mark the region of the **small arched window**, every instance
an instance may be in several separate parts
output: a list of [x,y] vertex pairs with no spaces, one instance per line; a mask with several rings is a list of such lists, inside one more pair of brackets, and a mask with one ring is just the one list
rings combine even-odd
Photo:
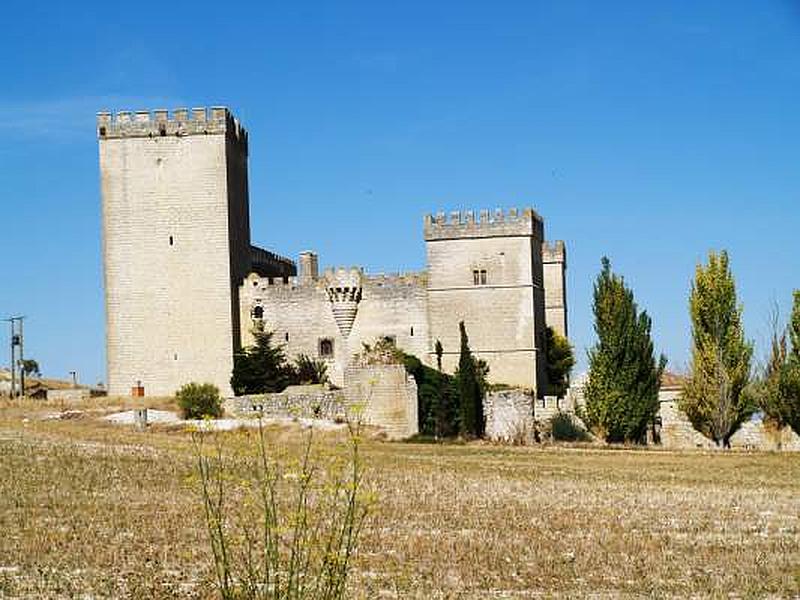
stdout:
[[319,341],[319,357],[332,357],[334,353],[334,348],[333,339],[326,338]]
[[257,305],[253,307],[251,311],[251,315],[254,320],[262,320],[264,315],[264,310],[262,306],[258,305]]

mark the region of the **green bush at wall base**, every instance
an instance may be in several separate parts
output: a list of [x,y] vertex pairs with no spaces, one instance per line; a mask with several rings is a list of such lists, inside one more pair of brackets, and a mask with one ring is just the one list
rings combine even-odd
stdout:
[[222,403],[219,390],[215,385],[208,383],[190,383],[181,387],[176,395],[176,399],[184,419],[194,419],[208,417],[212,417],[216,418],[222,416]]

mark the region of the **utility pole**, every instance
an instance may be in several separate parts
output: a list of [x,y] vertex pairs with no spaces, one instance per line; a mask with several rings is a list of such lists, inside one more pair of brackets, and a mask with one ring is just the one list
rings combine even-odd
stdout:
[[19,338],[20,356],[19,360],[20,370],[20,397],[24,399],[25,393],[25,379],[24,346],[23,325],[24,317],[18,317],[19,321]]
[[73,370],[68,372],[72,378],[72,382],[73,388],[77,388],[77,372]]
[[[11,333],[10,345],[11,347],[11,386],[10,397],[12,398],[17,395],[16,390],[16,370],[18,366],[20,370],[20,396],[24,396],[24,371],[23,326],[24,316],[18,316],[16,317],[10,317],[4,320],[10,323]],[[17,359],[16,347],[19,346],[19,359]]]
[[16,374],[15,351],[16,347],[15,340],[15,330],[14,321],[10,319],[5,319],[11,324],[10,347],[11,351],[10,358],[10,364],[11,386],[9,392],[9,397],[10,399],[14,397],[16,390],[16,379],[15,372]]

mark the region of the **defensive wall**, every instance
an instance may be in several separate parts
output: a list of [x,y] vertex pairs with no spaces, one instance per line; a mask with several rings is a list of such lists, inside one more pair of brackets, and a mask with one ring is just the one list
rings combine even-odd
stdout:
[[255,326],[274,333],[274,340],[283,346],[287,357],[294,358],[301,353],[326,363],[331,381],[340,386],[344,385],[345,371],[353,355],[361,351],[364,344],[373,344],[381,338],[391,338],[397,346],[417,356],[427,357],[429,341],[425,281],[425,274],[367,275],[359,268],[330,269],[320,277],[304,279],[301,267],[301,276],[287,278],[265,278],[252,274],[243,283],[240,294],[242,305],[242,330],[248,332],[244,337],[244,345],[253,344],[252,331]]
[[226,401],[226,410],[238,416],[263,416],[267,418],[308,418],[341,421],[348,419],[353,421],[360,420],[384,431],[388,439],[405,439],[418,433],[417,388],[413,378],[408,375],[402,365],[390,364],[373,365],[352,365],[347,368],[346,384],[343,389],[333,390],[323,386],[293,386],[280,393],[249,395],[232,398]]

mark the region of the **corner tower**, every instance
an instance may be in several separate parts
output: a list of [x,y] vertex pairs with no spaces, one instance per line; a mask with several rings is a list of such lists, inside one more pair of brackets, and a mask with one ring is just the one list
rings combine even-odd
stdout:
[[165,110],[97,114],[102,199],[108,383],[110,394],[125,394],[139,381],[148,395],[171,395],[183,384],[193,381],[213,383],[228,395],[233,353],[240,343],[238,287],[251,268],[247,163],[248,150],[247,133],[225,107],[174,110],[171,115]]
[[513,208],[507,213],[482,210],[478,220],[471,211],[465,213],[453,212],[448,220],[443,213],[426,217],[424,227],[429,275],[428,300],[431,346],[439,339],[443,346],[443,367],[452,372],[457,367],[460,349],[459,322],[464,320],[472,352],[489,364],[489,381],[528,387],[540,394],[544,393],[545,372],[544,368],[545,314],[542,251],[544,228],[542,219],[531,207],[519,211]]
[[566,255],[566,248],[564,242],[559,240],[553,243],[544,242],[542,249],[545,296],[546,324],[563,336],[568,338],[566,286],[566,270],[567,266]]

